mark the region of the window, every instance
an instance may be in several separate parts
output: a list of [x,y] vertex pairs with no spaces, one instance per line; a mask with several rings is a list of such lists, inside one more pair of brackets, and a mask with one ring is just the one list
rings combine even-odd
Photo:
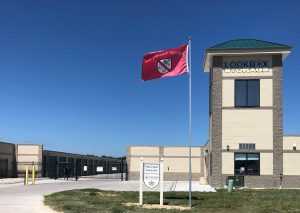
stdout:
[[258,153],[235,153],[234,160],[234,165],[235,175],[260,175],[260,154]]
[[254,80],[235,80],[235,107],[259,107],[260,105],[260,80],[256,79]]

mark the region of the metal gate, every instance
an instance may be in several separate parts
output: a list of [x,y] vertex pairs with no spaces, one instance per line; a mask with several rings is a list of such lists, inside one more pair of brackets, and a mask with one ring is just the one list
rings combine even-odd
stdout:
[[56,157],[51,157],[51,156],[47,158],[46,171],[46,176],[50,177],[51,178],[57,178],[57,161]]
[[0,159],[0,178],[7,178],[8,176],[8,159]]

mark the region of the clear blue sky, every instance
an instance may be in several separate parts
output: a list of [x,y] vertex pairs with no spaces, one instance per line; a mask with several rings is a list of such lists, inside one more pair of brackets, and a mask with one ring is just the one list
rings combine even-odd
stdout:
[[1,1],[0,14],[0,68],[1,72],[0,85],[0,136],[2,140],[20,143],[42,143],[46,149],[92,154],[123,155],[129,145],[187,145],[187,109],[188,93],[187,76],[176,78],[141,82],[140,77],[142,55],[146,52],[177,46],[185,42],[188,35],[193,37],[192,61],[193,67],[193,145],[200,145],[206,142],[208,129],[208,76],[203,73],[202,63],[205,48],[220,42],[237,38],[254,38],[288,44],[294,46],[293,53],[285,60],[284,81],[284,133],[300,133],[299,91],[300,67],[300,1],[243,1],[197,0],[193,1],[161,0],[150,1],[136,0],[119,1],[115,0],[103,1],[92,1],[62,0],[40,1],[36,0],[16,1]]

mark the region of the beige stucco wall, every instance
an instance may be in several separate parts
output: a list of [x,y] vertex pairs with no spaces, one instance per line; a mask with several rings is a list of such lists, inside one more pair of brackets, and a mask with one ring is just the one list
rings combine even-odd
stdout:
[[222,174],[227,175],[233,175],[234,173],[234,153],[230,152],[223,152],[222,155]]
[[300,150],[300,136],[284,136],[283,139],[283,150],[288,152],[284,153],[283,154],[283,174],[286,175],[300,175],[300,164],[297,162],[300,162],[300,153],[298,152],[293,152],[293,145],[297,145],[296,146],[297,151]]
[[283,150],[293,150],[293,147],[294,143],[296,145],[296,149],[299,150],[300,150],[300,136],[284,136],[283,139]]
[[256,149],[273,149],[273,111],[268,109],[261,109],[257,110],[253,109],[245,109],[241,110],[231,109],[227,109],[222,111],[222,148],[225,149],[228,144],[231,149],[239,149],[239,143],[256,143]]
[[271,79],[260,79],[260,106],[273,106],[273,80]]
[[223,92],[222,99],[223,104],[222,102],[223,107],[233,107],[234,105],[234,96],[235,98],[234,91],[234,80],[232,79],[225,79],[227,80],[223,80],[222,89],[222,94]]
[[[189,156],[189,148],[187,147],[164,147],[163,150],[163,155],[166,156]],[[194,156],[200,156],[201,154],[201,147],[192,147],[191,152],[193,157]]]
[[300,153],[283,153],[283,174],[286,175],[300,175],[300,163],[299,165],[300,159]]
[[273,153],[260,153],[260,175],[273,175]]

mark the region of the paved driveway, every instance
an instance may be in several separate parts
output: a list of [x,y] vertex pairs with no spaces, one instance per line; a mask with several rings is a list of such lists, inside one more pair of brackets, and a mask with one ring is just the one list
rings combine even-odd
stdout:
[[[31,185],[25,186],[21,183],[11,184],[0,184],[0,212],[7,213],[49,213],[54,211],[47,207],[43,205],[43,196],[51,193],[61,191],[74,189],[89,188],[95,188],[104,190],[123,191],[139,191],[139,185],[138,181],[128,181],[126,182],[118,180],[105,180],[94,178],[86,178],[78,181],[77,182],[72,180],[68,181],[60,180],[43,180],[37,181],[37,185]],[[165,191],[176,191],[178,190],[183,191],[187,189],[187,182],[165,182]],[[212,189],[208,186],[199,186],[197,182],[193,182],[193,189],[196,191],[202,190],[203,191],[208,191]]]
[[77,181],[50,180],[46,180],[38,181],[36,185],[29,185],[25,186],[21,183],[11,184],[0,184],[0,212],[7,213],[43,213],[54,212],[49,208],[43,205],[43,196],[50,193],[67,190],[85,188],[89,188],[110,189],[117,185],[124,184],[118,180],[96,180],[98,179],[90,180],[85,179]]

